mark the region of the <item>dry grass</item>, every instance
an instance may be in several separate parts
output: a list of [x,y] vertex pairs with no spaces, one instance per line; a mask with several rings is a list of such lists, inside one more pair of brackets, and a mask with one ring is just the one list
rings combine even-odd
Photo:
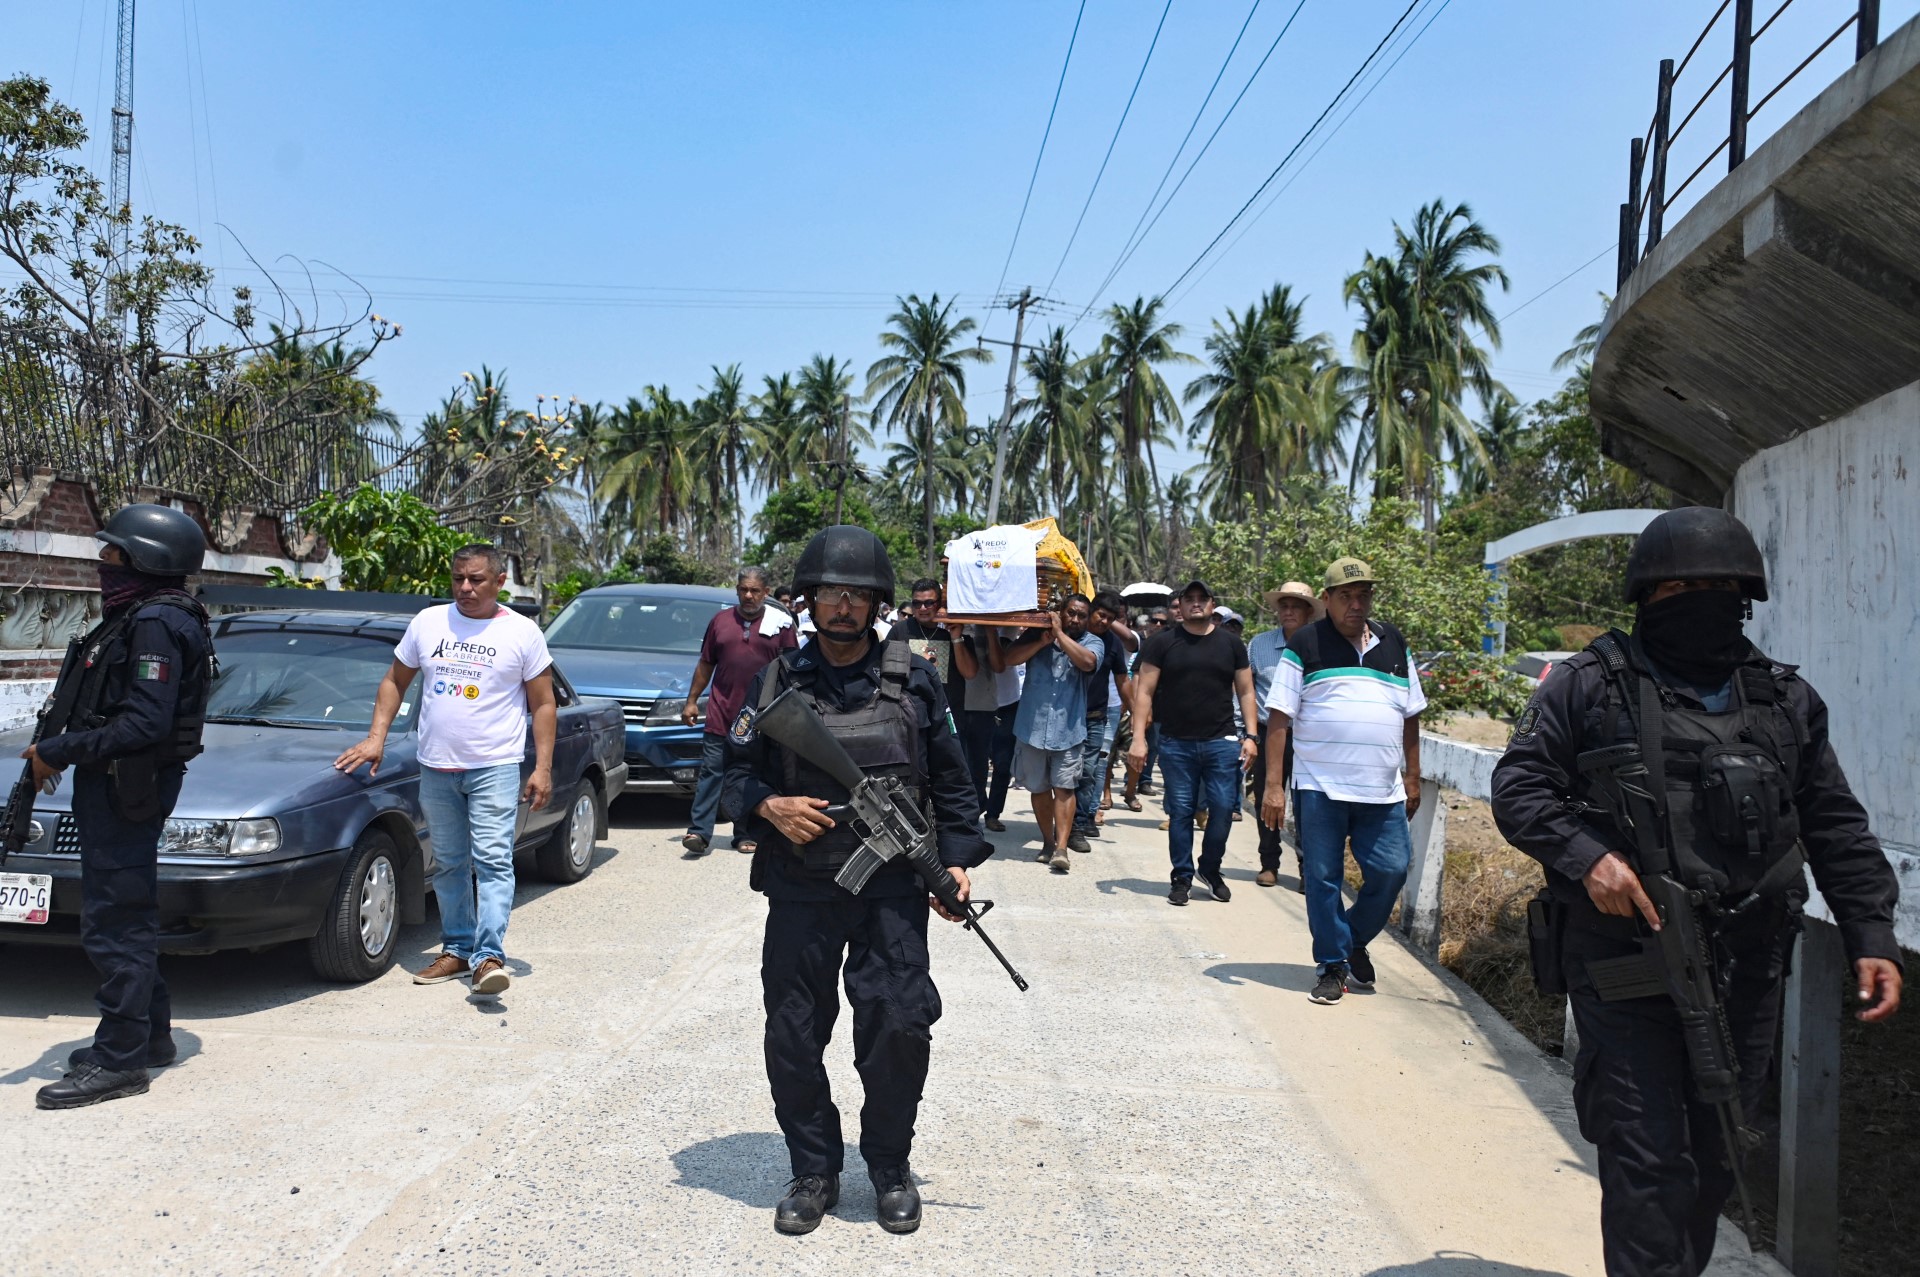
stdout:
[[1438,797],[1448,805],[1446,864],[1442,900],[1440,962],[1466,981],[1534,1043],[1550,1053],[1559,1054],[1564,1030],[1564,1000],[1540,996],[1533,987],[1526,930],[1526,905],[1542,883],[1539,863],[1508,845],[1496,831],[1488,804],[1443,789]]

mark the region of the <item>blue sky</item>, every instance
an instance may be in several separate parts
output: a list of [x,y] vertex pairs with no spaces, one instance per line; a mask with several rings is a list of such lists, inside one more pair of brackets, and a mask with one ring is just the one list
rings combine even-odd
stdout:
[[[657,382],[691,398],[716,365],[739,361],[752,383],[827,351],[865,368],[896,293],[951,294],[997,338],[1011,336],[1011,315],[992,310],[1079,0],[951,3],[357,3],[302,5],[217,0],[143,0],[138,11],[135,206],[194,228],[231,282],[261,283],[245,270],[248,253],[298,282],[316,270],[322,311],[340,312],[336,268],[357,278],[406,333],[369,365],[391,408],[413,423],[469,369],[504,368],[517,403],[539,392],[615,401]],[[1651,115],[1658,58],[1683,55],[1718,0],[1423,0],[1360,93],[1373,89],[1329,142],[1311,141],[1242,227],[1171,296],[1195,354],[1215,317],[1281,280],[1308,297],[1308,322],[1346,350],[1353,318],[1340,302],[1341,279],[1430,198],[1463,201],[1504,242],[1506,338],[1493,366],[1522,400],[1551,392],[1553,359],[1612,287],[1616,208],[1624,196],[1627,143]],[[1065,251],[1166,0],[1089,0],[1005,288],[1029,284],[1072,306],[1040,322],[1071,320],[1086,305],[1166,290],[1268,174],[1407,6],[1404,0],[1310,0],[1177,198],[1105,292],[1096,295],[1246,18],[1252,0],[1175,0],[1071,253]],[[103,174],[112,86],[111,0],[0,0],[0,73],[33,72],[89,117]],[[1756,46],[1756,99],[1852,10],[1850,0],[1803,0]],[[1176,179],[1299,2],[1262,0],[1178,169]],[[1847,65],[1850,32],[1754,122],[1762,137]],[[969,383],[969,410],[980,420],[1000,409],[1006,367],[1000,351]],[[1689,104],[1727,57],[1723,22],[1681,94]],[[1725,131],[1723,97],[1703,109],[1687,171]],[[1888,0],[1882,33],[1913,16],[1920,0]],[[1097,315],[1074,332],[1091,343]]]

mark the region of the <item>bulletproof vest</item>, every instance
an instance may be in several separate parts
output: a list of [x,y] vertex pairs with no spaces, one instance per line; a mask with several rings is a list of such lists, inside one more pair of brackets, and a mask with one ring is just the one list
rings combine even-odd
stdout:
[[[781,657],[764,683],[760,704],[763,708],[789,686],[802,694],[865,775],[900,777],[924,811],[928,805],[927,778],[921,769],[917,738],[921,729],[909,688],[911,653],[904,642],[886,642],[880,646],[879,693],[862,705],[841,710],[819,695],[817,655],[796,669],[793,652]],[[800,853],[801,871],[809,877],[831,878],[857,851],[861,842],[848,820],[841,819],[824,834],[796,850]],[[846,802],[851,796],[847,789],[808,760],[776,745],[784,772],[783,790],[787,795],[823,798],[836,805]]]
[[[1714,713],[1687,702],[1654,679],[1658,694],[1658,729],[1666,805],[1665,837],[1680,879],[1721,898],[1742,899],[1766,883],[1797,887],[1798,873],[1767,873],[1789,857],[1798,858],[1799,820],[1794,800],[1807,760],[1808,731],[1788,702],[1786,683],[1792,671],[1759,658],[1734,670],[1728,709]],[[1600,726],[1601,744],[1635,740],[1641,730],[1635,720],[1641,700],[1638,680],[1653,678],[1638,660],[1628,636],[1615,631],[1597,638],[1590,647],[1601,659],[1608,688]],[[1591,786],[1586,796],[1593,805],[1605,809],[1605,794]]]
[[139,655],[130,649],[134,620],[155,606],[171,607],[186,613],[200,626],[205,644],[205,663],[189,661],[179,673],[181,681],[173,730],[151,753],[155,765],[182,763],[203,752],[201,741],[213,675],[216,671],[208,617],[199,601],[179,591],[163,591],[134,603],[99,625],[80,641],[81,659],[73,673],[82,681],[67,724],[55,730],[91,730],[106,724],[133,677],[132,665]]

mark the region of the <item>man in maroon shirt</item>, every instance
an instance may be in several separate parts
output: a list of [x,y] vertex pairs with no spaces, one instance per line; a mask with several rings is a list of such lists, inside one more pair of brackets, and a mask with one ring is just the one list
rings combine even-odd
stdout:
[[[739,603],[716,614],[707,627],[681,717],[689,727],[699,719],[698,700],[711,679],[712,689],[704,727],[702,764],[696,787],[688,831],[682,840],[688,858],[697,858],[708,853],[716,819],[727,760],[726,733],[753,678],[782,651],[798,645],[792,614],[767,604],[769,581],[764,568],[742,567],[735,584]],[[739,841],[737,824],[733,844],[742,853],[755,851],[755,843]]]

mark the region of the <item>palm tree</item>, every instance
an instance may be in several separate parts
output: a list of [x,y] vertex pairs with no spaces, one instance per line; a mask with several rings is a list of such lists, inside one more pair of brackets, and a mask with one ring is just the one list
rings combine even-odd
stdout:
[[1524,410],[1511,395],[1498,395],[1489,403],[1485,420],[1474,427],[1481,446],[1477,454],[1470,453],[1457,459],[1456,466],[1461,495],[1475,497],[1485,494],[1511,459],[1518,443],[1529,427]]
[[1194,356],[1176,350],[1172,342],[1183,332],[1179,324],[1159,322],[1164,298],[1151,299],[1138,298],[1129,306],[1116,303],[1107,312],[1109,330],[1101,342],[1106,384],[1116,403],[1116,421],[1127,508],[1135,518],[1140,566],[1151,560],[1149,527],[1150,509],[1158,526],[1166,526],[1166,512],[1153,445],[1165,439],[1165,431],[1182,423],[1175,395],[1158,372],[1162,365],[1199,362]]
[[696,464],[706,472],[706,522],[710,543],[719,550],[718,532],[723,525],[731,530],[733,550],[744,544],[743,513],[745,492],[742,485],[752,486],[767,450],[749,397],[744,392],[742,375],[738,363],[726,367],[712,366],[713,380],[706,393],[693,404]]
[[872,446],[873,439],[863,422],[864,414],[854,411],[851,391],[854,377],[852,365],[833,356],[814,354],[798,376],[799,403],[792,430],[782,450],[787,464],[794,472],[852,458],[855,448]]
[[[1034,384],[1033,396],[1016,400],[1014,407],[1015,432],[1009,442],[1008,469],[1011,489],[1024,486],[1041,499],[1037,502],[1064,518],[1070,493],[1090,455],[1087,436],[1087,397],[1084,392],[1083,362],[1074,357],[1063,326],[1056,326],[1043,344],[1027,352],[1024,368]],[[1022,475],[1030,482],[1020,484]]]
[[1583,327],[1575,334],[1572,344],[1557,356],[1552,366],[1556,371],[1568,368],[1578,369],[1583,365],[1590,366],[1597,348],[1606,313],[1610,309],[1613,299],[1611,295],[1599,291],[1601,318]]
[[1367,406],[1362,418],[1362,442],[1376,471],[1395,467],[1406,490],[1420,501],[1426,530],[1432,534],[1437,518],[1438,470],[1447,457],[1479,452],[1480,443],[1461,406],[1465,391],[1472,389],[1487,403],[1501,390],[1488,367],[1488,353],[1474,339],[1475,330],[1495,349],[1501,336],[1488,296],[1491,286],[1508,287],[1508,277],[1496,262],[1471,259],[1499,254],[1499,241],[1475,220],[1464,202],[1449,209],[1439,199],[1416,212],[1411,233],[1395,224],[1396,251],[1390,259],[1368,254],[1360,270],[1347,279],[1343,296],[1361,309],[1362,324],[1354,339],[1354,363],[1362,376]]
[[751,399],[756,436],[765,448],[757,466],[763,488],[774,489],[790,475],[791,465],[788,455],[788,445],[796,430],[801,407],[801,396],[792,374],[783,372],[779,376],[763,375],[763,390]]
[[1229,311],[1225,325],[1217,321],[1206,343],[1213,369],[1196,377],[1183,392],[1187,403],[1202,402],[1189,428],[1190,442],[1207,433],[1207,466],[1202,484],[1216,517],[1236,519],[1275,503],[1280,482],[1302,465],[1313,465],[1319,422],[1300,421],[1298,414],[1310,401],[1310,385],[1329,359],[1329,340],[1323,335],[1302,337],[1302,303],[1293,301],[1289,287],[1279,283],[1241,316]]
[[643,398],[633,397],[612,412],[613,421],[596,498],[608,504],[609,517],[624,518],[638,531],[684,536],[696,489],[691,458],[692,414],[665,386],[646,386]]
[[908,479],[921,491],[926,565],[931,572],[939,550],[934,544],[936,433],[940,426],[952,433],[965,430],[965,364],[991,362],[991,356],[983,347],[962,345],[960,339],[977,327],[972,318],[953,319],[953,301],[942,304],[937,292],[926,301],[913,294],[897,301],[897,310],[887,318],[891,330],[880,333],[879,342],[888,352],[868,368],[867,396],[875,399],[873,413],[885,420],[888,431],[911,432],[916,460]]

